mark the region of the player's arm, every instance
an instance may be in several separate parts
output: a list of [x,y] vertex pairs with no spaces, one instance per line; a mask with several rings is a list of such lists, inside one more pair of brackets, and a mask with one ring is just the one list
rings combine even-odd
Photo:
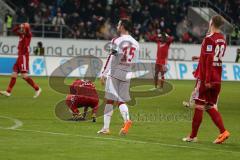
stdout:
[[112,55],[116,56],[118,54],[119,50],[119,46],[115,43],[113,42],[117,39],[116,38],[112,40],[111,43],[110,50],[109,54]]
[[167,42],[169,44],[170,44],[174,41],[174,37],[173,36],[169,36],[166,32]]
[[159,40],[160,35],[161,37],[161,34],[157,34],[159,35],[155,34],[153,35],[149,33],[146,33],[146,35],[149,41],[151,41],[158,42]]
[[205,78],[205,84],[207,88],[211,88],[212,84],[211,83],[211,76],[213,64],[214,52],[214,42],[209,38],[207,38],[206,41],[204,49],[205,49],[205,70],[206,68],[205,72],[206,71],[205,75],[206,73]]
[[212,84],[211,83],[211,74],[213,62],[213,56],[214,58],[213,54],[207,54],[206,57],[206,65],[205,63],[206,67],[206,75],[205,84],[207,88],[211,88]]
[[106,62],[102,72],[101,73],[100,78],[102,86],[103,85],[105,84],[105,81],[110,69],[111,60],[111,56],[112,56],[110,53],[109,55]]
[[29,52],[29,48],[31,40],[31,39],[30,35],[25,35],[29,37],[26,39],[24,45],[23,43],[24,47],[24,54],[28,54],[26,53]]
[[20,28],[21,28],[20,25],[16,25],[12,30],[12,32],[18,35],[21,35]]
[[105,83],[105,81],[110,70],[111,60],[112,60],[112,56],[116,55],[118,51],[117,52],[118,47],[114,42],[114,40],[117,38],[113,38],[115,39],[112,39],[110,45],[109,54],[106,62],[104,66],[103,71],[102,71],[100,76],[101,84],[104,85]]

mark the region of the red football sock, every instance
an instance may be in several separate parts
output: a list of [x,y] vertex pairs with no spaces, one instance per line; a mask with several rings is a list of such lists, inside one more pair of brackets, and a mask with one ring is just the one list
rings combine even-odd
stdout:
[[159,87],[158,86],[158,72],[156,72],[154,78],[154,80],[155,88]]
[[165,78],[163,74],[161,77],[160,87],[163,88]]
[[196,108],[195,107],[195,111],[192,122],[192,131],[190,137],[191,138],[193,138],[197,136],[198,130],[201,124],[203,116],[203,110]]
[[219,112],[214,108],[211,108],[207,110],[208,113],[212,119],[212,120],[218,128],[220,132],[221,133],[222,133],[226,130],[225,129],[222,118]]
[[16,82],[16,78],[14,77],[12,77],[8,86],[7,91],[7,92],[11,93],[12,89],[14,86]]
[[38,89],[39,91],[39,86],[35,83],[34,82],[30,77],[25,78],[23,79],[37,91]]

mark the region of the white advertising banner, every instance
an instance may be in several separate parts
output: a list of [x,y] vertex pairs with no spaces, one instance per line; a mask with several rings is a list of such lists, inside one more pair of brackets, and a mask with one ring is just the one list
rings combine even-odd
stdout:
[[[67,72],[71,73],[67,77],[84,77],[86,73],[88,66],[82,59],[77,59],[77,66],[74,70],[71,62],[67,67],[63,68],[62,64],[75,57],[51,57],[31,56],[29,65],[30,75],[37,76],[51,76],[56,69],[59,68],[59,74],[64,76]],[[195,80],[192,73],[197,67],[197,62],[181,61],[169,61],[167,65],[168,71],[166,74],[166,79],[192,80]],[[240,81],[240,63],[224,63],[223,65],[222,80],[227,81]],[[135,77],[150,78],[150,79],[154,77],[154,67],[155,65],[153,60],[141,60],[137,65],[141,66],[139,68],[136,68]],[[0,75],[10,75],[12,72],[12,68],[16,60],[17,56],[6,56],[0,55]],[[100,60],[103,64],[101,68],[99,66],[101,66],[99,62],[97,62],[96,67],[92,69],[97,72],[93,72],[92,76],[99,76],[100,72],[103,68],[106,61],[105,57],[98,60]],[[97,75],[93,74],[98,73]]]
[[46,76],[47,74],[46,64],[45,57],[30,57],[29,66],[29,73],[30,75],[39,76]]
[[197,68],[197,63],[195,62],[188,62],[180,61],[176,61],[176,71],[178,79],[190,79],[188,80],[194,79],[193,75],[193,71]]
[[[110,41],[96,40],[81,40],[67,39],[45,38],[41,38],[33,37],[30,48],[31,52],[31,55],[33,55],[33,51],[37,44],[37,42],[41,41],[45,50],[45,56],[64,56],[68,57],[88,55],[93,55],[97,57],[103,58],[107,57],[107,53],[104,49],[105,45],[107,45]],[[200,45],[188,44],[178,44],[174,43],[170,46],[169,55],[169,60],[182,61],[191,60],[192,56],[197,56],[200,52]],[[0,55],[10,55],[17,54],[18,37],[0,37]],[[139,55],[140,59],[144,60],[155,59],[157,50],[157,45],[154,43],[140,43],[140,51]],[[236,58],[237,50],[238,46],[228,46],[223,60],[226,62],[234,62]]]
[[[176,71],[177,75],[177,79],[184,80],[193,80],[194,78],[192,73],[197,67],[197,63],[195,62],[186,62],[176,61],[176,66],[177,70]],[[222,67],[223,67],[222,76],[222,80],[225,81],[240,81],[240,64],[238,63],[224,63]]]

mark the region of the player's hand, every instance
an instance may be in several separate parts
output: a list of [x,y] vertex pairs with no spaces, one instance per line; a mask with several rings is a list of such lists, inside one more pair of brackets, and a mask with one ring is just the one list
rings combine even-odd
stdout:
[[92,118],[92,122],[96,122],[96,115],[97,114],[93,113]]
[[200,58],[197,56],[192,56],[192,61],[198,60]]
[[192,72],[193,76],[196,72],[196,70],[195,70]]
[[212,88],[212,84],[211,83],[207,83],[206,82],[205,87],[209,89],[210,88]]
[[19,32],[22,33],[24,32],[24,26],[25,25],[21,24],[19,26]]
[[101,85],[105,86],[103,85],[105,85],[106,77],[105,76],[101,76],[100,81],[101,81]]

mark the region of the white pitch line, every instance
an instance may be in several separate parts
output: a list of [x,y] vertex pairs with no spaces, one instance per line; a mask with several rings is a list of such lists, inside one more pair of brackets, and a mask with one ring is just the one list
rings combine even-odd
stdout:
[[1,127],[0,125],[0,129],[16,129],[22,126],[23,125],[22,121],[21,121],[17,119],[5,116],[0,116],[0,118],[2,118],[10,120],[14,122],[15,124],[9,127]]
[[[96,136],[90,136],[75,134],[64,133],[58,132],[43,131],[39,130],[35,130],[17,129],[9,129],[7,130],[16,131],[29,132],[36,133],[49,134],[53,135],[68,136],[80,137],[84,138],[93,139],[105,140],[121,142],[135,143],[142,144],[150,144],[164,146],[164,147],[179,148],[192,149],[196,150],[209,151],[213,151],[229,153],[240,153],[240,152],[236,151],[223,150],[219,149],[207,148],[200,148],[189,146],[181,145],[169,144],[157,142],[152,142],[136,140],[123,139],[117,138]],[[2,128],[5,129],[7,128]]]

